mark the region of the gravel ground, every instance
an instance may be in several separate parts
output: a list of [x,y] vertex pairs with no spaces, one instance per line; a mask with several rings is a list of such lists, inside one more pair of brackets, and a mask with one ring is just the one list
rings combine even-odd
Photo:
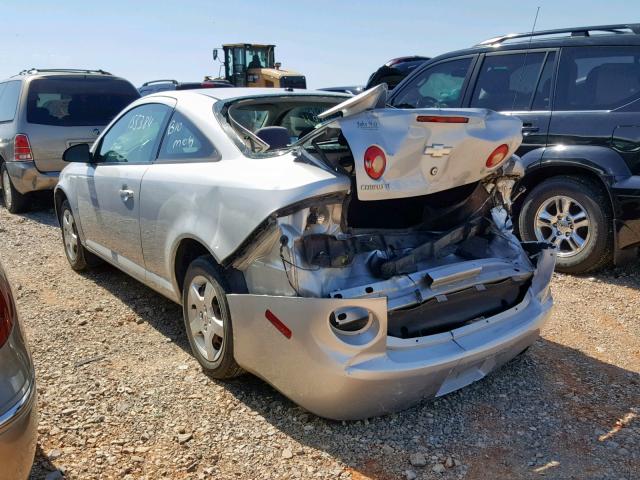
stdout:
[[436,401],[428,401],[398,414],[356,422],[334,422],[320,419],[300,409],[263,382],[248,375],[228,383],[215,382],[203,374],[189,352],[179,307],[108,265],[81,276],[68,267],[53,212],[46,202],[37,212],[15,217],[0,208],[0,257],[13,284],[37,369],[40,417],[38,452],[31,478],[203,479],[208,478],[265,479],[269,478],[414,479],[556,478],[561,479],[640,479],[640,263],[588,277],[555,276],[553,286],[556,308],[540,339],[527,353],[486,379]]

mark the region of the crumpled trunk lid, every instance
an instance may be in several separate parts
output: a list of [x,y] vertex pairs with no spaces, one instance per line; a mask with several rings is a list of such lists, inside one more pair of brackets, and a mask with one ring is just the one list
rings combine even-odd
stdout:
[[[483,109],[420,109],[412,110],[384,108],[364,111],[353,115],[336,119],[352,151],[356,178],[357,195],[360,200],[384,200],[431,194],[481,180],[499,167],[488,168],[485,163],[496,147],[507,144],[508,152],[505,159],[515,152],[521,142],[521,123],[519,119]],[[365,170],[365,153],[371,145],[381,148],[386,158],[386,166],[380,178],[372,179]],[[451,117],[465,123],[446,123]]]

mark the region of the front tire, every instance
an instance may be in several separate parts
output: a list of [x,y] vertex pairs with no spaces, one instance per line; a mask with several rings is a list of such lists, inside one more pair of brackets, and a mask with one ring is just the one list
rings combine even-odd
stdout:
[[193,353],[203,369],[210,377],[217,379],[228,379],[238,376],[243,372],[234,359],[233,338],[233,328],[226,296],[227,289],[226,282],[212,261],[208,256],[201,256],[193,261],[187,269],[182,296],[184,322],[189,342]]
[[6,166],[3,163],[0,169],[0,180],[3,198],[5,207],[10,213],[14,214],[26,212],[30,209],[31,199],[28,194],[22,194],[15,189],[12,183]]
[[519,229],[522,239],[528,241],[545,241],[555,244],[557,249],[557,259],[556,270],[566,273],[579,274],[598,270],[611,262],[613,250],[613,222],[609,198],[599,186],[587,178],[578,176],[556,176],[539,183],[524,200],[519,217]]
[[76,271],[82,271],[101,263],[100,259],[90,252],[82,245],[78,232],[73,212],[68,201],[64,199],[60,209],[60,222],[65,253],[71,268]]

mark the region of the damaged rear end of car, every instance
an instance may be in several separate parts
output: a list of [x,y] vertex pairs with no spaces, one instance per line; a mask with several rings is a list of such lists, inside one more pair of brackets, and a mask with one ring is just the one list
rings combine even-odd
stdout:
[[316,414],[333,419],[358,419],[403,409],[426,397],[443,395],[474,382],[514,357],[534,342],[552,307],[549,285],[555,262],[554,247],[543,243],[522,243],[513,235],[510,214],[513,186],[522,173],[518,158],[511,155],[520,144],[520,120],[483,110],[401,110],[384,108],[384,90],[381,86],[323,113],[328,120],[294,146],[295,161],[311,164],[349,179],[349,190],[312,197],[284,207],[265,220],[227,264],[243,274],[248,293],[228,295],[234,330],[234,355],[239,365],[266,380],[297,403]]

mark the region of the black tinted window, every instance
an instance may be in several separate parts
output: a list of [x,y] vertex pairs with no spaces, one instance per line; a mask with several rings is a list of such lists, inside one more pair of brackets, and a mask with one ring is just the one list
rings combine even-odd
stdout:
[[561,56],[555,110],[608,110],[620,107],[640,97],[640,49],[636,47],[622,47],[617,47],[564,48]]
[[21,81],[11,81],[0,84],[0,122],[11,121],[14,119],[21,90]]
[[30,83],[27,104],[27,122],[32,123],[61,126],[99,126],[108,124],[124,107],[140,96],[135,88],[126,81],[104,78],[46,78],[34,80]]
[[145,104],[130,110],[117,121],[112,126],[102,139],[97,156],[99,161],[104,162],[131,163],[146,163],[154,161],[161,130],[167,117],[171,110],[168,106],[160,104]]
[[490,55],[485,57],[474,91],[471,102],[471,107],[486,108],[498,111],[525,110],[529,109],[533,93],[536,87],[545,56],[543,52],[524,54]]
[[166,128],[160,149],[159,160],[176,160],[208,157],[217,155],[214,148],[210,143],[185,116],[178,112],[175,112]]
[[551,97],[553,73],[555,64],[555,52],[550,52],[547,57],[544,67],[539,79],[534,99],[532,106],[532,110],[549,110],[551,107]]
[[461,104],[462,88],[472,59],[468,57],[443,62],[430,67],[417,74],[409,84],[403,87],[398,96],[394,98],[393,105],[399,108],[457,107]]

